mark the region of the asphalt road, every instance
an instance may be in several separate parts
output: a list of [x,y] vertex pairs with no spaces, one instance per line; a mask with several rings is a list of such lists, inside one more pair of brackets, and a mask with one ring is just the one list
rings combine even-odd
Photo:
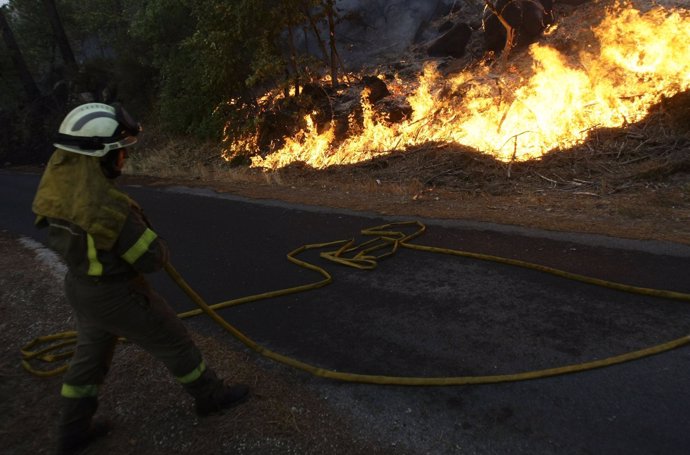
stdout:
[[[632,295],[569,281],[538,272],[486,262],[405,250],[380,263],[375,271],[362,271],[326,263],[314,252],[301,256],[327,268],[334,275],[334,283],[319,290],[223,310],[221,314],[246,334],[271,349],[329,369],[361,373],[414,376],[456,376],[513,373],[599,359],[680,337],[690,332],[689,304]],[[462,387],[395,387],[341,383],[320,379],[265,361],[265,365],[278,373],[291,375],[353,420],[355,427],[395,453],[473,454],[686,454],[690,443],[690,348],[684,348],[605,369],[524,382]],[[374,215],[245,199],[185,188],[156,189],[129,186],[125,189],[142,205],[158,231],[172,245],[174,265],[210,303],[319,280],[318,275],[289,263],[284,255],[301,245],[357,237],[361,229],[393,221]],[[634,285],[690,292],[690,247],[668,243],[622,240],[600,236],[565,234],[478,223],[423,220],[428,231],[415,242],[536,262],[574,272]],[[33,229],[30,206],[39,176],[0,171],[0,229],[42,240],[44,233]],[[152,281],[179,311],[193,307],[163,274],[156,274]],[[235,342],[203,316],[188,322],[194,328]]]

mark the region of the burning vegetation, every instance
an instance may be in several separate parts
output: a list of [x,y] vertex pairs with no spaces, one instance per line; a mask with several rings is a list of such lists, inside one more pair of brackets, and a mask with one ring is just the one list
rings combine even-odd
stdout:
[[[489,46],[484,40],[479,48],[468,38],[465,43],[469,51],[464,60],[419,58],[423,45],[413,49],[408,59],[372,73],[343,75],[336,85],[327,77],[307,84],[298,92],[283,89],[266,92],[247,112],[254,126],[249,133],[231,134],[229,125],[224,156],[228,160],[249,156],[253,167],[275,170],[298,162],[317,169],[338,165],[359,163],[377,157],[417,150],[421,147],[461,146],[505,163],[521,162],[541,157],[552,151],[568,149],[582,143],[596,131],[629,125],[640,121],[665,100],[690,89],[690,13],[687,9],[661,6],[641,10],[629,4],[611,4],[605,8],[598,2],[561,11],[548,9],[546,28],[535,44],[519,43],[520,26],[504,27],[506,44],[503,49],[485,52]],[[471,34],[481,36],[483,30],[474,30]],[[500,4],[487,2],[493,8]]]

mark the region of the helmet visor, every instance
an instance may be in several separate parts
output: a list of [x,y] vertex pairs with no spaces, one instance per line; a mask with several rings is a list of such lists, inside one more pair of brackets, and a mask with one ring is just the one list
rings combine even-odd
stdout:
[[137,138],[133,136],[127,136],[116,142],[108,143],[103,144],[103,150],[98,153],[105,155],[109,151],[127,147],[129,147],[137,143]]
[[115,108],[116,119],[121,127],[128,133],[133,136],[136,136],[142,129],[141,124],[134,119],[119,103],[113,103],[111,106]]

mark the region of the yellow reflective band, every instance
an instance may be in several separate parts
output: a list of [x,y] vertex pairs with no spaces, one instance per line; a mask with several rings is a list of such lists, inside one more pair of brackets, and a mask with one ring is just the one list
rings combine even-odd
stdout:
[[61,396],[68,398],[78,398],[93,397],[97,396],[98,392],[98,385],[86,385],[78,386],[70,385],[66,383],[62,385]]
[[130,264],[134,264],[148,249],[152,242],[157,238],[157,234],[153,231],[151,229],[147,228],[134,245],[126,252],[121,257]]
[[206,369],[206,366],[204,360],[196,368],[189,373],[181,377],[177,377],[176,380],[182,384],[187,384],[191,383],[200,378]]
[[91,235],[87,234],[87,255],[89,262],[89,268],[87,274],[90,276],[101,276],[103,273],[103,266],[98,259],[98,255],[94,240]]

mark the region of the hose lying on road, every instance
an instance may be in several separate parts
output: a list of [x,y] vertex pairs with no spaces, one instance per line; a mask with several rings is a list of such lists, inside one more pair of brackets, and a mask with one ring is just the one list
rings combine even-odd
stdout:
[[[301,267],[317,272],[323,278],[317,282],[240,298],[210,305],[189,285],[172,265],[166,265],[166,271],[176,283],[200,308],[179,314],[179,318],[186,318],[205,313],[242,343],[262,356],[320,377],[343,381],[360,383],[425,386],[441,386],[496,383],[540,378],[576,372],[618,364],[667,351],[690,343],[690,335],[643,349],[594,361],[552,368],[509,374],[481,376],[432,377],[407,377],[360,374],[334,371],[318,367],[272,351],[254,341],[229,323],[218,314],[217,310],[252,302],[307,291],[325,286],[332,282],[332,276],[322,267],[301,260],[296,257],[307,250],[337,248],[333,251],[321,252],[321,257],[340,264],[367,270],[375,268],[378,260],[395,254],[399,248],[478,259],[527,268],[586,283],[632,293],[690,302],[690,294],[664,290],[637,287],[576,274],[541,265],[518,260],[456,250],[415,244],[410,241],[425,232],[425,226],[417,221],[387,224],[363,230],[361,234],[373,237],[369,241],[356,245],[353,240],[346,240],[301,246],[287,255],[288,260]],[[21,349],[22,365],[30,372],[39,376],[50,376],[62,373],[67,369],[67,364],[51,370],[38,370],[31,366],[31,361],[50,362],[66,359],[72,355],[72,351],[65,351],[65,347],[76,343],[76,332],[72,331],[36,338]],[[410,227],[417,228],[411,233],[405,234],[401,229]],[[48,346],[34,351],[36,346],[48,344]]]

